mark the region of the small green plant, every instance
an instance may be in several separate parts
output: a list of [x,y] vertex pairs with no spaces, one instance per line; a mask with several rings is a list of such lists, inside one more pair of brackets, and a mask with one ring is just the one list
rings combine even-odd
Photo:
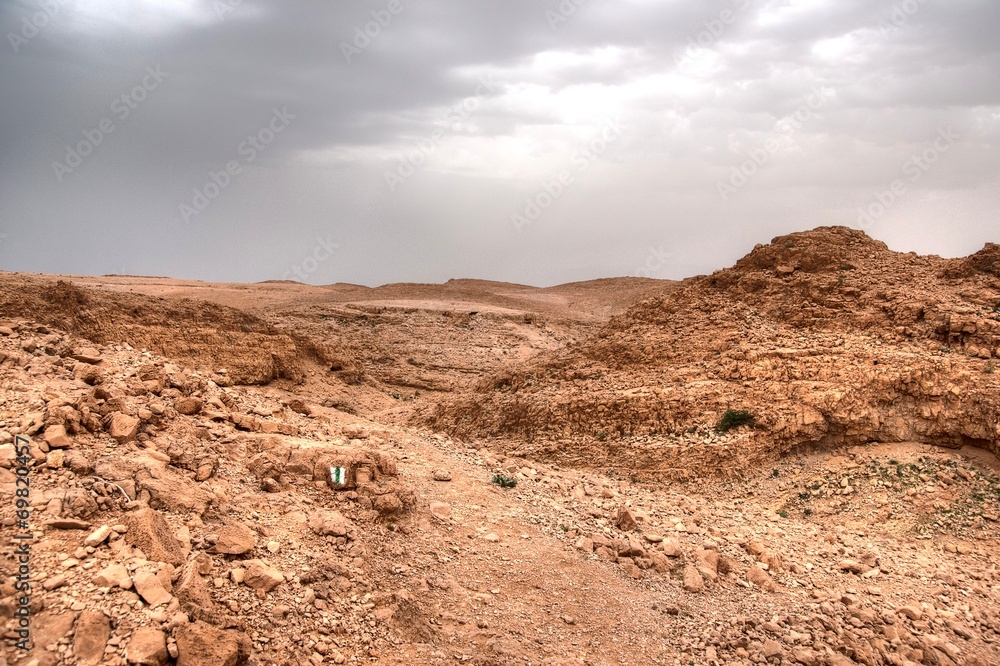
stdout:
[[774,469],[772,472],[772,476],[773,478],[777,478],[780,477],[780,472],[778,469]]
[[606,440],[609,434],[605,431],[601,431],[597,433],[597,439],[602,442]]
[[498,485],[502,488],[514,488],[517,484],[517,479],[511,476],[505,474],[499,473],[492,478],[492,483]]
[[806,507],[803,511],[803,515],[808,517],[809,516],[813,514],[813,509]]
[[786,510],[782,510],[777,514],[783,518],[788,518],[789,515],[787,511]]
[[724,414],[716,426],[717,432],[725,432],[745,426],[753,427],[755,423],[755,419],[749,411],[745,410],[737,410],[729,409]]

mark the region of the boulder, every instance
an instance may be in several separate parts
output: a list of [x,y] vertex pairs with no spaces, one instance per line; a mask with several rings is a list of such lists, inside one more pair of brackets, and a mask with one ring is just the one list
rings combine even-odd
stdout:
[[626,531],[631,531],[636,529],[638,525],[635,516],[632,511],[625,507],[621,507],[618,512],[616,518],[616,523],[621,530]]

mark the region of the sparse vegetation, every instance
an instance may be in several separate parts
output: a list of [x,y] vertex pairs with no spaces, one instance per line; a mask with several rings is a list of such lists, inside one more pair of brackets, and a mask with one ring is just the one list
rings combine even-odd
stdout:
[[517,479],[511,476],[501,473],[497,473],[492,477],[492,482],[502,488],[513,488],[517,486]]
[[716,426],[716,431],[721,433],[730,431],[745,426],[753,427],[755,424],[755,418],[748,410],[737,410],[729,409],[724,414]]

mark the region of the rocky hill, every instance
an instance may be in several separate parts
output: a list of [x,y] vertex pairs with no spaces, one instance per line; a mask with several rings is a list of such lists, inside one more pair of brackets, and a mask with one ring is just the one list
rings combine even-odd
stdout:
[[[481,382],[473,394],[426,409],[421,420],[463,438],[499,440],[513,452],[572,465],[619,469],[645,477],[690,478],[710,474],[733,476],[808,446],[829,447],[877,442],[924,442],[947,446],[971,444],[995,452],[1000,438],[997,363],[1000,356],[1000,247],[993,245],[968,258],[953,260],[897,253],[859,231],[843,228],[823,228],[773,239],[769,245],[757,247],[733,267],[685,282],[679,290],[636,304],[586,340],[535,359],[525,367]],[[716,427],[727,411],[748,412],[755,425],[723,433]]]
[[[758,248],[732,269],[681,283],[616,278],[543,289],[470,280],[438,285],[227,285],[138,277],[0,276],[0,666],[287,666],[332,664],[619,665],[627,664],[988,665],[1000,662],[1000,465],[996,462],[991,398],[996,247],[958,261],[900,255],[848,229],[821,229]],[[729,408],[731,424],[754,420],[724,433],[714,428]]]

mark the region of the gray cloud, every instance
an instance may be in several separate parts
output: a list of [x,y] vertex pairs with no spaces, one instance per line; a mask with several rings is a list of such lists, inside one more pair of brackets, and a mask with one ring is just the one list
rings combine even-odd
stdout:
[[[650,256],[671,256],[653,277],[682,277],[719,268],[778,233],[824,224],[858,225],[859,213],[898,179],[907,187],[865,230],[903,250],[963,254],[997,237],[994,210],[1000,187],[1000,47],[995,38],[1000,6],[990,1],[759,0],[570,2],[518,0],[507,2],[237,2],[220,15],[215,2],[139,0],[19,0],[0,3],[0,84],[4,93],[0,126],[0,266],[12,270],[83,273],[129,272],[241,281],[281,278],[311,255],[321,240],[337,248],[305,275],[310,283],[432,281],[468,276],[541,284],[646,272]],[[925,170],[906,169],[948,127],[960,137]],[[99,135],[102,141],[66,173],[68,151]],[[520,234],[511,219],[533,202],[546,205]],[[591,143],[616,118],[623,132],[605,145]],[[556,197],[545,198],[546,188],[563,171],[573,178]],[[267,133],[276,108],[293,116],[279,132]],[[200,191],[208,206],[185,221],[181,206],[196,202]],[[147,67],[167,74],[152,86]],[[735,183],[731,196],[720,196],[720,183]],[[225,178],[228,162],[239,169]],[[822,104],[808,103],[821,90]]]

